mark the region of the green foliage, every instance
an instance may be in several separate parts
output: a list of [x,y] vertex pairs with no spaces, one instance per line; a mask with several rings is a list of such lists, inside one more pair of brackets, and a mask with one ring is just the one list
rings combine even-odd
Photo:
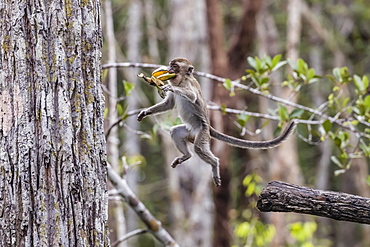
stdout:
[[[235,230],[235,234],[239,239],[239,241],[244,244],[238,246],[251,247],[262,247],[267,246],[271,243],[272,239],[275,234],[275,229],[273,225],[269,224],[265,224],[260,221],[255,216],[251,221],[247,221],[240,224],[236,226]],[[237,245],[232,245],[235,246]]]
[[[315,83],[320,83],[320,86],[331,82],[331,90],[327,96],[326,108],[320,109],[314,109],[310,112],[304,108],[299,106],[295,108],[290,112],[285,104],[281,103],[277,103],[277,109],[268,111],[274,115],[276,115],[280,118],[279,131],[283,123],[295,118],[307,120],[317,118],[322,120],[321,124],[317,124],[319,132],[314,128],[310,127],[311,131],[308,136],[317,137],[322,141],[331,140],[337,149],[331,157],[331,161],[340,168],[334,173],[337,175],[343,173],[349,168],[353,158],[364,157],[370,157],[370,151],[369,147],[370,137],[370,95],[366,95],[369,88],[369,80],[367,76],[351,75],[347,67],[338,68],[334,68],[330,74],[323,77],[316,74],[314,69],[310,67],[303,59],[282,61],[280,54],[272,58],[268,56],[263,58],[255,57],[248,57],[248,62],[252,69],[246,70],[247,74],[241,78],[244,81],[250,79],[258,90],[264,94],[268,94],[271,87],[269,77],[272,72],[282,68],[287,64],[292,72],[287,75],[287,79],[282,84],[282,86],[287,86],[293,90],[299,92],[309,85]],[[241,114],[237,116],[238,123],[244,127],[249,118]],[[323,118],[312,113],[314,110],[322,112],[319,114],[326,116]],[[353,144],[352,136],[358,139],[358,144]],[[358,138],[358,133],[361,133],[361,138]]]
[[[236,225],[234,232],[237,239],[236,240],[240,244],[236,246],[253,247],[268,246],[275,234],[275,229],[273,225],[269,224],[264,224],[258,217],[254,216],[251,209],[245,209],[243,213],[244,219],[246,220]],[[262,187],[260,184],[263,180],[258,174],[253,173],[246,176],[243,180],[243,186],[246,187],[245,195],[249,197],[253,196],[257,196],[261,193]],[[250,206],[253,208],[255,203],[253,201]]]
[[231,80],[230,79],[226,79],[224,83],[223,84],[224,87],[229,91],[230,91],[230,95],[229,93],[230,97],[236,96],[235,95],[234,86]]
[[131,83],[125,80],[122,81],[123,84],[126,96],[129,96],[134,88],[135,88],[135,84],[133,83]]
[[297,222],[293,223],[288,225],[288,226],[291,237],[295,240],[295,243],[287,245],[290,247],[319,247],[330,246],[330,242],[323,240],[318,240],[315,242],[321,242],[321,244],[319,244],[315,243],[314,238],[314,233],[316,232],[317,228],[317,224],[314,222]]
[[261,193],[262,189],[262,186],[258,185],[263,181],[261,177],[254,173],[251,174],[247,175],[243,180],[243,186],[246,187],[245,195],[248,196],[257,195],[257,196]]
[[241,127],[245,127],[247,123],[250,118],[250,116],[244,113],[240,113],[242,114],[239,114],[235,117],[237,117],[237,122]]
[[284,61],[281,61],[281,55],[277,55],[273,58],[267,56],[261,59],[257,57],[249,57],[247,58],[249,65],[254,69],[252,70],[247,70],[245,71],[249,74],[245,77],[245,79],[250,78],[255,84],[259,90],[264,91],[268,91],[269,85],[270,87],[269,80],[270,80],[268,76],[274,71],[275,71],[283,66],[288,62]]

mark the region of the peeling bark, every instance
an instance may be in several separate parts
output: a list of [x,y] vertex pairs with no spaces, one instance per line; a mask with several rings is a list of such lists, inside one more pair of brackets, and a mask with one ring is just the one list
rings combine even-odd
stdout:
[[108,246],[106,225],[107,215],[107,205],[105,140],[103,130],[103,118],[104,104],[100,84],[101,80],[100,53],[101,46],[100,1],[27,1],[0,2],[0,21],[2,27],[0,31],[0,111],[1,115],[0,144],[0,246]]

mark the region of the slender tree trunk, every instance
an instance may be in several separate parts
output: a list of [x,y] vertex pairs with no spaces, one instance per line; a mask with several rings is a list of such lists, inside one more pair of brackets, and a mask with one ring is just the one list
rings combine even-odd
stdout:
[[104,102],[101,89],[100,49],[102,42],[100,19],[100,1],[26,1],[0,2],[1,29],[0,34],[0,113],[0,246],[108,246],[108,232],[106,228],[107,214],[106,167],[105,140],[103,130],[103,120]]
[[[127,42],[127,59],[130,61],[140,62],[141,21],[142,17],[142,1],[132,0],[130,2],[128,13],[127,32],[128,37]],[[126,130],[126,136],[124,146],[126,156],[134,156],[140,154],[139,136],[132,131]],[[134,168],[129,170],[129,175],[126,177],[128,184],[136,195],[138,192],[138,184],[139,170]],[[131,209],[126,209],[127,231],[129,232],[135,230],[138,226],[137,217]],[[133,90],[131,95],[127,97],[126,102],[128,106],[128,111],[138,109],[138,105],[139,95],[138,90]],[[138,85],[138,77],[136,76],[140,71],[136,68],[129,71],[126,75],[129,82]],[[139,123],[135,117],[127,118],[126,123],[130,128],[135,130],[138,129]],[[135,238],[127,242],[127,246],[133,246],[135,242]]]
[[[222,181],[222,185],[218,188],[214,188],[215,215],[214,226],[213,247],[230,246],[231,242],[231,228],[229,224],[229,214],[231,198],[229,185],[231,177],[228,167],[230,155],[230,147],[221,142],[214,142],[212,148],[215,154],[220,160],[220,172]],[[206,0],[207,8],[207,15],[209,44],[211,59],[211,73],[220,76],[227,77],[226,73],[228,66],[228,61],[227,54],[223,45],[223,27],[221,9],[221,7],[218,0]],[[228,97],[226,90],[218,90],[219,88],[216,84],[213,88],[213,101],[218,104],[221,105],[225,97]],[[224,132],[225,128],[222,118],[222,115],[218,113],[211,113],[212,125],[218,130]]]
[[[211,59],[211,73],[220,76],[233,79],[240,77],[243,74],[244,62],[254,40],[256,27],[256,16],[264,1],[254,1],[246,0],[243,4],[243,13],[238,23],[236,31],[230,41],[231,45],[227,53],[223,45],[224,41],[223,27],[220,1],[214,0],[206,0],[207,6],[207,16],[209,44]],[[214,246],[230,246],[232,236],[228,214],[230,207],[231,200],[230,187],[231,176],[230,171],[231,163],[230,154],[230,147],[221,142],[214,142],[213,149],[215,154],[220,160],[220,170],[222,181],[222,186],[214,189],[215,211],[214,238]],[[235,107],[238,101],[237,97],[230,98],[229,92],[221,87],[214,86],[213,90],[213,101],[220,105],[226,105],[229,107]],[[224,119],[220,113],[212,113],[212,125],[221,132],[228,133],[232,133],[235,127],[231,121]]]
[[[297,156],[297,151],[296,138],[292,135],[289,139],[274,150],[275,154],[275,159],[272,160],[271,165],[271,179],[287,181],[296,184],[303,184],[303,178],[299,167],[297,164],[298,157]],[[301,34],[301,15],[300,0],[291,0],[287,2],[288,21],[287,19],[287,35],[286,54],[286,58],[296,62],[299,56],[299,45]],[[280,246],[286,242],[288,237],[285,233],[287,222],[283,214],[274,214],[271,218],[272,222],[275,226],[277,233],[274,238],[273,242],[273,246]],[[292,92],[288,87],[279,91],[279,97],[296,102],[297,98],[292,98]],[[291,71],[287,72],[291,74]]]
[[[109,225],[112,232],[110,236],[111,242],[114,242],[126,233],[125,217],[123,211],[123,203],[120,201],[109,202]],[[108,49],[108,62],[112,63],[116,62],[116,46],[114,30],[113,17],[112,4],[111,0],[104,0],[105,24],[105,38]],[[108,79],[107,83],[109,91],[108,98],[108,114],[107,125],[109,126],[115,122],[117,118],[117,113],[116,109],[118,93],[117,92],[117,68],[111,68],[108,72]],[[119,152],[118,148],[119,144],[118,131],[118,127],[113,127],[107,139],[107,145],[108,159],[111,165],[117,170],[119,170]],[[124,243],[119,246],[123,247],[125,243]]]
[[[172,206],[170,211],[173,213],[174,231],[175,239],[183,246],[190,246],[209,247],[212,240],[213,206],[210,187],[211,183],[211,167],[195,155],[189,160],[175,169],[171,168],[170,164],[175,157],[180,153],[175,149],[172,141],[167,133],[163,138],[166,152],[166,163],[169,176],[171,201]],[[169,53],[170,59],[177,57],[186,57],[192,62],[196,70],[200,70],[205,67],[204,63],[208,59],[201,55],[209,55],[203,51],[207,50],[206,35],[205,3],[204,0],[179,0],[175,1],[171,1],[170,7],[172,15],[171,20],[169,42],[170,51]]]

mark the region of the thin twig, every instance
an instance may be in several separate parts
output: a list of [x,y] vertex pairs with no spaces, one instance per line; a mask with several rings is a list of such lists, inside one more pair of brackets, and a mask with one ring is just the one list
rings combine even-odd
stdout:
[[[294,103],[288,100],[280,98],[271,94],[262,92],[257,89],[251,87],[246,85],[241,84],[241,79],[236,79],[238,80],[231,81],[232,85],[236,87],[244,89],[256,95],[264,97],[271,100],[285,105],[304,110],[320,117],[328,120],[332,123],[334,123],[338,125],[344,129],[346,129],[362,137],[366,137],[366,138],[370,139],[370,135],[356,130],[353,126],[348,124],[348,122],[343,119],[339,119],[330,116],[324,113],[309,107],[300,104]],[[137,63],[125,62],[123,63],[110,63],[102,65],[103,69],[123,67],[129,67],[152,68],[157,68],[164,65],[141,63]],[[227,79],[211,74],[198,71],[194,71],[194,74],[198,76],[207,78],[215,81],[222,82],[226,82]],[[366,125],[370,125],[370,123],[366,123]]]
[[134,230],[126,234],[122,237],[116,241],[112,244],[111,243],[111,247],[115,247],[119,245],[121,243],[132,237],[142,234],[146,233],[149,231],[146,229],[138,229]]
[[[126,112],[128,113],[119,118],[110,126],[109,127],[105,132],[106,132],[105,137],[107,138],[109,136],[110,132],[112,129],[114,127],[119,124],[123,121],[128,117],[135,115],[136,115],[142,110],[144,109],[134,109],[136,110],[132,110],[128,112]],[[144,133],[139,133],[142,134]]]
[[113,169],[108,162],[107,167],[108,178],[112,184],[117,190],[122,198],[124,198],[128,206],[132,208],[141,220],[146,226],[149,232],[159,241],[166,247],[179,247],[179,245],[163,227],[161,222],[157,220],[139,199],[134,193],[128,185],[126,180],[121,178],[117,172]]

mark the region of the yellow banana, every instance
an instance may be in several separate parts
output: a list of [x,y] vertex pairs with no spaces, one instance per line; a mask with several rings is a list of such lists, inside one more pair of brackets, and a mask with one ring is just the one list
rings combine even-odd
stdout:
[[152,72],[152,77],[158,78],[159,80],[163,81],[168,80],[174,77],[175,75],[176,74],[172,74],[168,73],[167,67],[163,66],[161,67],[160,67]]
[[172,73],[173,74],[168,73],[164,73],[166,74],[163,74],[157,77],[157,79],[162,80],[160,81],[165,81],[170,79],[174,77],[176,75]]
[[157,77],[163,74],[169,73],[168,72],[167,67],[163,66],[158,68],[152,72],[152,76]]
[[144,79],[146,81],[151,85],[157,87],[159,95],[163,98],[166,96],[166,93],[160,88],[165,85],[164,81],[168,80],[174,77],[176,75],[168,73],[167,67],[163,66],[162,66],[153,71],[151,77],[147,77],[142,73],[138,74],[137,76]]

